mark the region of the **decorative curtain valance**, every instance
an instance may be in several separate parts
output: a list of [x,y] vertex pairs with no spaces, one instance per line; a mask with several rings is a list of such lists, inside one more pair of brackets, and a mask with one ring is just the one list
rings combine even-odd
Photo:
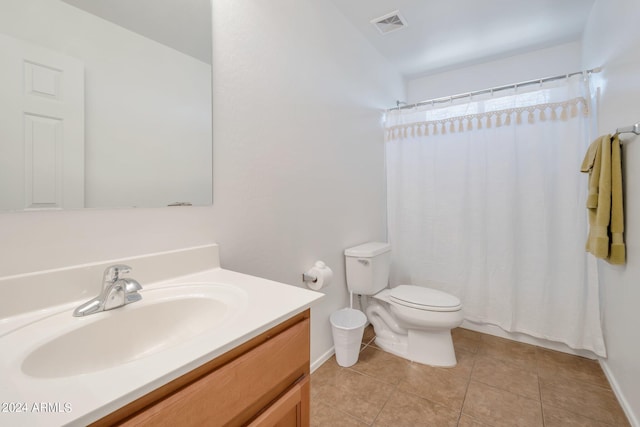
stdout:
[[385,135],[386,141],[392,141],[400,138],[414,136],[425,136],[468,131],[477,129],[506,126],[511,125],[513,120],[517,124],[523,124],[523,113],[526,113],[526,119],[528,123],[533,124],[538,120],[543,121],[549,120],[553,121],[560,120],[566,121],[569,117],[573,118],[580,114],[585,116],[589,114],[587,100],[581,96],[564,102],[548,103],[523,107],[471,114],[409,124],[396,125],[386,128]]
[[423,106],[412,109],[397,110],[388,112],[385,117],[385,137],[388,142],[409,137],[437,135],[521,124],[525,122],[532,124],[539,122],[560,120],[565,121],[580,115],[589,116],[588,101],[584,96],[587,83],[583,75],[577,75],[560,82],[555,81],[524,89],[520,88],[492,93],[488,96],[476,99],[470,98],[446,105]]

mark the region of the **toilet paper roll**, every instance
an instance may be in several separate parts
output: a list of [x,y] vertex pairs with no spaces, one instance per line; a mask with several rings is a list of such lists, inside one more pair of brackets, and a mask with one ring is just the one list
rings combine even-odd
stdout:
[[330,284],[333,274],[332,270],[328,267],[321,261],[317,261],[313,267],[307,271],[307,275],[315,278],[315,280],[307,282],[308,287],[313,290],[319,290],[326,286]]

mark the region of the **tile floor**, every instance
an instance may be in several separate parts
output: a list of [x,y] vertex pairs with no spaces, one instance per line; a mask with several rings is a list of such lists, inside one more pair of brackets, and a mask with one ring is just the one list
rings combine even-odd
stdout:
[[578,427],[630,426],[598,363],[591,360],[458,328],[452,333],[458,361],[455,368],[436,368],[409,362],[375,347],[373,330],[370,325],[365,331],[359,362],[350,368],[341,368],[332,357],[311,375],[311,425],[319,427],[360,426],[413,427],[425,426],[444,427],[514,427],[519,426]]

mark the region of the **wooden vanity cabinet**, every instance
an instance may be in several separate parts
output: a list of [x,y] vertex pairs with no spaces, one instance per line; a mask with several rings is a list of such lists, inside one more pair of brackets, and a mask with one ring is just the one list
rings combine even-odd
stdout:
[[270,427],[309,426],[309,335],[310,311],[306,310],[247,342],[95,422],[94,426],[118,425],[123,426],[235,426]]

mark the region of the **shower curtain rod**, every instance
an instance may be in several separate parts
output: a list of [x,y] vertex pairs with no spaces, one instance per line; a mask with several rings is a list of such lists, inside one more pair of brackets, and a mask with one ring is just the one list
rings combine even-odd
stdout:
[[451,102],[455,100],[466,98],[479,95],[487,94],[509,89],[513,89],[534,84],[540,84],[557,80],[566,79],[576,75],[597,73],[601,71],[601,67],[597,68],[560,75],[538,79],[525,81],[517,83],[501,86],[470,92],[463,93],[445,97],[435,98],[411,104],[407,104],[401,101],[396,101],[396,107],[389,108],[388,111],[408,109],[426,105],[432,105],[439,103]]

